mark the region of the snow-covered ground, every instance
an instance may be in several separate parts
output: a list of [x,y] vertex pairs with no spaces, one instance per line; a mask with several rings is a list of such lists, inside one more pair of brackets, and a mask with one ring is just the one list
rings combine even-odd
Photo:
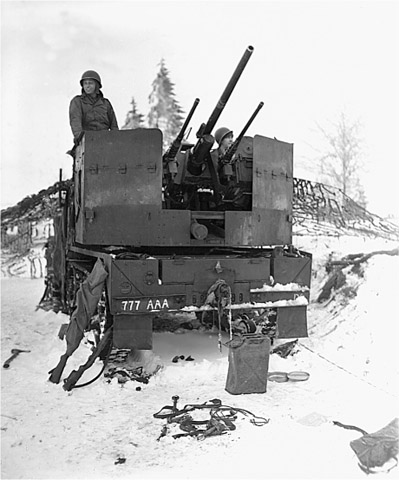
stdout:
[[[44,479],[185,478],[212,479],[229,478],[244,479],[261,478],[352,479],[365,477],[348,442],[362,436],[358,432],[337,427],[332,421],[355,425],[369,432],[377,431],[398,416],[398,294],[399,256],[375,255],[364,264],[363,277],[347,271],[348,287],[321,305],[315,302],[326,277],[323,265],[333,251],[336,259],[345,254],[394,249],[396,244],[351,237],[337,239],[297,237],[295,245],[314,254],[314,274],[309,313],[309,338],[299,340],[298,352],[284,360],[275,353],[270,356],[269,371],[306,370],[311,376],[305,382],[268,383],[265,394],[231,395],[225,389],[228,366],[228,348],[219,351],[217,332],[154,333],[154,352],[164,366],[145,384],[131,381],[121,384],[114,377],[110,383],[103,377],[86,387],[66,392],[63,388],[48,381],[48,371],[56,365],[66,346],[57,336],[60,325],[68,321],[64,315],[35,309],[44,289],[43,278],[2,278],[1,357],[3,363],[13,347],[31,351],[19,355],[7,369],[1,369],[1,448],[2,479]],[[152,416],[165,405],[171,405],[174,394],[180,397],[178,404],[201,403],[217,398],[227,405],[248,410],[271,421],[264,426],[250,424],[250,417],[238,414],[236,430],[200,441],[193,437],[173,439],[174,427],[158,441],[165,421]],[[90,353],[90,343],[83,342],[67,364],[63,377],[86,361]],[[80,379],[79,384],[92,378],[102,367],[99,361]],[[377,473],[373,478],[398,478],[399,470],[397,466],[388,473]],[[194,362],[171,362],[175,355],[193,356]]]

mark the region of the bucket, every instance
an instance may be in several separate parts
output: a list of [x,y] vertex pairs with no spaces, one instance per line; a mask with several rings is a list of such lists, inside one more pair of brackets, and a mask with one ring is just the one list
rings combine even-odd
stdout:
[[267,383],[269,359],[271,341],[269,337],[263,335],[253,334],[244,335],[234,338],[226,344],[229,348],[229,354],[228,358],[229,364],[225,390],[231,394],[240,394],[265,393],[267,389]]

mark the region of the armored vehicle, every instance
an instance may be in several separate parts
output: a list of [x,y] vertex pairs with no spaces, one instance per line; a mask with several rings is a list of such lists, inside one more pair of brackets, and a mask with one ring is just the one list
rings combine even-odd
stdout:
[[208,121],[199,127],[196,142],[190,143],[184,137],[199,100],[195,101],[179,135],[164,153],[162,131],[154,127],[115,131],[87,131],[74,153],[73,180],[65,183],[62,195],[63,209],[55,224],[57,234],[49,265],[48,289],[64,311],[72,315],[66,338],[70,348],[51,377],[57,383],[64,364],[86,329],[97,328],[99,343],[106,333],[112,330],[107,339],[117,349],[152,349],[153,317],[163,312],[194,312],[203,323],[214,319],[219,327],[231,331],[261,332],[273,338],[294,338],[307,336],[307,309],[311,276],[311,255],[295,248],[292,242],[293,166],[293,145],[264,135],[246,136],[246,131],[263,105],[262,101],[228,151],[219,159],[210,154],[214,144],[213,130],[253,51],[250,45],[245,51]]

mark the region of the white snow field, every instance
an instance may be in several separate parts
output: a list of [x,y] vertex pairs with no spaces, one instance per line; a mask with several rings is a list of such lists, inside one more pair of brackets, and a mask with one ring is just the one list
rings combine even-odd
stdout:
[[[323,265],[331,252],[336,259],[347,253],[368,252],[396,248],[397,244],[351,237],[337,239],[298,237],[295,245],[314,254],[314,274],[309,312],[309,338],[299,340],[297,352],[285,359],[275,354],[270,355],[269,372],[303,370],[310,374],[308,381],[279,383],[268,381],[266,394],[231,395],[225,389],[228,365],[228,348],[218,351],[218,332],[154,333],[154,352],[164,366],[146,384],[130,381],[120,384],[115,377],[109,382],[102,376],[92,384],[66,392],[61,385],[48,382],[48,371],[55,366],[66,345],[57,336],[61,324],[69,321],[65,315],[35,309],[44,289],[43,279],[14,277],[1,279],[1,361],[6,361],[12,348],[29,350],[13,360],[8,369],[1,368],[1,474],[3,479],[224,479],[352,479],[368,477],[358,466],[357,458],[348,443],[362,434],[333,425],[333,421],[357,426],[370,433],[381,429],[398,415],[398,285],[399,257],[381,254],[372,257],[364,264],[363,277],[348,272],[348,288],[322,304],[314,302],[327,277]],[[178,406],[218,399],[226,405],[247,410],[270,421],[262,426],[252,425],[249,416],[238,414],[235,430],[201,440],[194,437],[173,438],[172,434],[182,432],[177,424],[171,424],[167,434],[158,440],[166,421],[152,416],[165,405],[171,405],[174,394],[179,396]],[[89,342],[83,341],[68,363],[62,378],[86,361],[91,352]],[[102,364],[98,359],[78,383],[88,381],[100,371]],[[376,473],[373,478],[399,478],[399,468],[395,467],[388,473]],[[194,361],[171,362],[175,355],[193,356]]]

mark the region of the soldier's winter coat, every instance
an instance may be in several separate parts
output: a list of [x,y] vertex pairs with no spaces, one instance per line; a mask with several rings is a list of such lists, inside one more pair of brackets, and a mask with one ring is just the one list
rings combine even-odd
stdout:
[[118,128],[117,119],[110,101],[99,92],[95,99],[84,93],[76,96],[71,100],[69,112],[71,128],[75,139],[77,139],[82,131],[111,130],[117,130]]

